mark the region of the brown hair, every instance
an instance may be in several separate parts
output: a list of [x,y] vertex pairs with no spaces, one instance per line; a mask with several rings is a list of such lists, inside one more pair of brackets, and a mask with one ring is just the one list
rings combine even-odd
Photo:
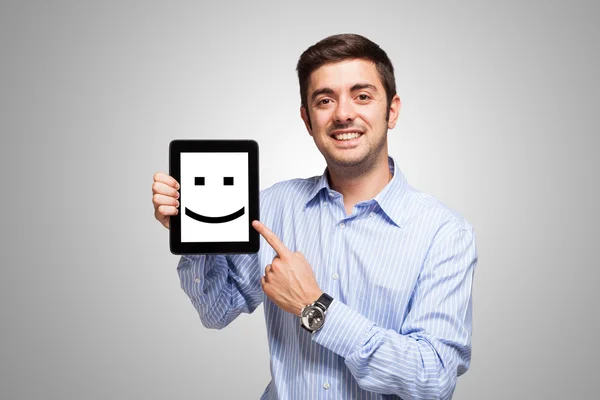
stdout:
[[[389,117],[389,113],[392,99],[396,94],[396,90],[394,70],[391,62],[384,50],[379,47],[379,45],[360,35],[354,34],[338,34],[323,39],[305,50],[300,57],[296,68],[300,85],[301,103],[307,110],[308,117],[307,96],[308,86],[311,73],[325,64],[350,59],[364,59],[369,60],[375,63],[379,76],[385,90],[387,99],[387,106],[386,121]],[[310,126],[310,116],[308,122]]]

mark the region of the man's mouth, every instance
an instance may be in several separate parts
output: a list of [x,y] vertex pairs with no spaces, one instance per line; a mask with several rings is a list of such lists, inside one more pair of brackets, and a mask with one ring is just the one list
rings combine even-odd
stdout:
[[363,135],[359,132],[351,132],[349,133],[340,133],[332,135],[336,140],[341,141],[346,141],[355,139]]
[[353,141],[359,138],[363,135],[363,133],[359,131],[349,130],[346,130],[342,131],[336,131],[331,134],[331,135],[335,140],[340,142]]

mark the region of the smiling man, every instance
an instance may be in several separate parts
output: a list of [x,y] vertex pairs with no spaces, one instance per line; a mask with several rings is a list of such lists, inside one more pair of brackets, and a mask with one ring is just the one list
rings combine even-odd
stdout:
[[[262,399],[353,398],[451,399],[458,377],[469,369],[471,354],[472,283],[477,260],[474,230],[465,219],[436,199],[409,186],[394,159],[388,155],[387,131],[395,127],[400,107],[392,64],[381,47],[360,35],[345,34],[328,37],[308,48],[300,57],[297,67],[300,87],[302,120],[328,165],[322,176],[281,182],[261,192],[261,221],[252,223],[265,239],[256,255],[183,255],[177,267],[182,286],[206,327],[222,329],[243,312],[251,313],[263,302],[270,350],[272,379],[263,393]],[[155,217],[168,229],[170,216],[178,213],[178,183],[166,174],[156,173],[153,186]]]

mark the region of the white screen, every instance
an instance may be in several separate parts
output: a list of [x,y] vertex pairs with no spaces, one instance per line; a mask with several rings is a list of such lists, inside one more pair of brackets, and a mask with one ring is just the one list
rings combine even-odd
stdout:
[[[181,202],[180,206],[181,220],[181,242],[247,242],[249,238],[248,202],[249,196],[248,169],[248,153],[243,152],[225,153],[217,153],[194,152],[181,154],[180,162],[181,178]],[[228,222],[214,223],[201,222],[186,215],[186,208],[199,215],[209,217],[223,217],[233,214],[243,208],[245,212],[241,216]],[[204,177],[204,185],[195,185],[198,177]],[[224,178],[233,179],[233,185],[224,185]]]

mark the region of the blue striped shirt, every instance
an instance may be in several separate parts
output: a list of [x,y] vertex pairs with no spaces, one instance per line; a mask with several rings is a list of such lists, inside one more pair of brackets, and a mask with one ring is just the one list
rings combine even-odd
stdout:
[[312,335],[300,327],[299,318],[278,308],[263,292],[260,282],[265,267],[276,255],[263,237],[258,254],[228,255],[182,255],[177,268],[182,287],[197,310],[204,326],[217,329],[225,327],[241,313],[251,313],[263,302],[270,353],[271,380],[261,399],[450,399],[454,391],[457,377],[466,372],[470,364],[471,346],[472,285],[477,253],[473,228],[458,214],[434,198],[411,188],[391,157],[389,163],[393,178],[375,198],[356,204],[351,215],[346,215],[342,195],[329,187],[327,174],[307,179],[295,179],[278,183],[260,193],[261,221],[275,233],[290,250],[302,252],[312,267],[320,288],[334,298],[328,310],[324,326]]

